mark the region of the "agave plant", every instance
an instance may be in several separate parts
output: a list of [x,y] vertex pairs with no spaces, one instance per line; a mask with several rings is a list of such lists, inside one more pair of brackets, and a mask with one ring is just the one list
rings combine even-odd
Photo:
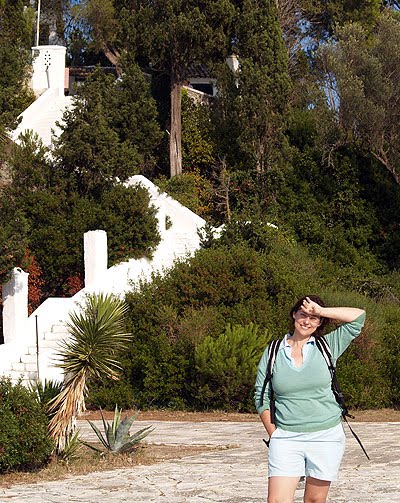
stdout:
[[67,325],[71,338],[62,344],[62,349],[59,354],[61,361],[58,366],[62,368],[66,376],[66,381],[62,390],[50,404],[49,411],[53,415],[49,424],[49,433],[55,440],[57,453],[63,451],[67,440],[75,429],[77,416],[85,410],[85,397],[87,393],[87,381],[89,377],[106,377],[117,381],[121,367],[116,357],[120,351],[126,347],[131,335],[125,332],[124,318],[127,311],[127,306],[124,302],[112,295],[96,294],[89,294],[86,299],[86,304],[81,312],[70,314],[70,320]]
[[136,449],[139,443],[153,430],[152,426],[148,426],[136,432],[132,436],[129,432],[130,429],[137,416],[135,414],[129,418],[127,414],[121,422],[121,417],[122,409],[118,409],[116,404],[113,420],[111,424],[107,422],[104,418],[103,412],[101,410],[104,432],[103,434],[92,421],[88,421],[91,427],[104,447],[103,449],[89,443],[81,441],[83,444],[96,451],[101,453],[105,452],[118,453],[129,453]]

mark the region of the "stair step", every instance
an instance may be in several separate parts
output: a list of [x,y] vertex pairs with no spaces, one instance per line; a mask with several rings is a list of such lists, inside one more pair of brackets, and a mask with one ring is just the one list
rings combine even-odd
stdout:
[[25,372],[31,373],[32,372],[36,373],[37,371],[37,365],[36,360],[35,362],[27,363],[23,364],[25,365]]
[[4,375],[10,377],[12,381],[16,383],[21,381],[21,384],[25,385],[25,386],[29,384],[29,382],[36,380],[37,376],[37,374],[36,370],[34,371],[28,371],[22,372],[14,370],[9,370],[4,372]]
[[15,372],[19,372],[23,373],[25,370],[25,363],[19,362],[15,363],[12,363],[11,366],[11,370]]
[[20,358],[20,363],[28,364],[32,363],[36,363],[36,354],[22,354]]
[[45,341],[50,341],[54,343],[55,343],[68,337],[68,334],[65,332],[45,332],[43,336],[43,338],[39,343],[39,345]]

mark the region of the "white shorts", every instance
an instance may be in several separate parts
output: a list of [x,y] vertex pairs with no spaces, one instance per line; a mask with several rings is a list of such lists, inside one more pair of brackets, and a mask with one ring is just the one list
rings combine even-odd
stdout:
[[337,480],[338,472],[345,448],[345,436],[342,424],[341,423],[334,427],[326,430],[314,432],[301,433],[288,431],[278,428],[273,433],[270,442],[268,459],[269,477],[277,476],[290,477],[300,477],[305,476],[327,481],[333,481]]

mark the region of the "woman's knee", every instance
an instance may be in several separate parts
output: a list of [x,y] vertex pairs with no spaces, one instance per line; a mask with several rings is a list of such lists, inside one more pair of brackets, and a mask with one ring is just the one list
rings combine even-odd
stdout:
[[289,497],[269,496],[268,495],[267,503],[293,503],[293,498]]
[[268,494],[267,503],[293,503],[295,491],[300,477],[277,477],[270,477],[269,479]]
[[304,503],[326,503],[327,498],[330,486],[330,482],[313,478],[308,476],[306,483],[304,498]]

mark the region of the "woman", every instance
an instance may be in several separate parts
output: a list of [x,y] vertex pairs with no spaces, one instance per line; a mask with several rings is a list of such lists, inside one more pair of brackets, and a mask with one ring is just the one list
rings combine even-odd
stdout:
[[[345,437],[341,420],[341,409],[336,400],[331,388],[331,377],[327,364],[315,343],[315,338],[321,335],[324,327],[330,318],[343,323],[338,328],[325,336],[330,348],[334,362],[360,333],[365,319],[365,310],[349,307],[327,307],[319,297],[312,295],[299,299],[290,312],[293,323],[293,333],[285,335],[279,347],[273,370],[272,381],[267,385],[262,401],[261,396],[268,360],[268,350],[264,352],[259,364],[255,389],[255,401],[258,412],[270,439],[268,462],[269,468],[268,503],[292,503],[300,477],[306,477],[304,503],[325,503],[331,482],[336,480],[345,446]],[[274,423],[271,419],[270,407],[271,385],[273,389],[275,401]]]

